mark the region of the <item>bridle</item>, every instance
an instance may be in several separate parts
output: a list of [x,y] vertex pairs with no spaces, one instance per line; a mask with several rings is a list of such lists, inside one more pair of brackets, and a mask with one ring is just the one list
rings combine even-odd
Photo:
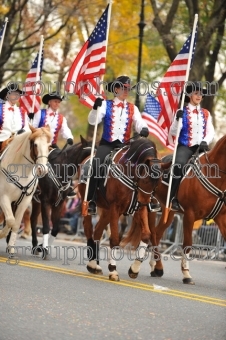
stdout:
[[39,158],[44,158],[48,159],[48,156],[44,156],[42,155],[38,156],[35,146],[35,144],[33,140],[31,140],[30,143],[30,153],[31,159],[34,161],[32,162],[29,160],[24,156],[31,164],[35,164]]

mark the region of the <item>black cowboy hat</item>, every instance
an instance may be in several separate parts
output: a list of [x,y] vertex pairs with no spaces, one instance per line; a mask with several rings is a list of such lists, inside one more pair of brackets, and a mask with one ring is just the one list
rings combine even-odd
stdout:
[[107,85],[107,89],[109,93],[110,92],[115,93],[115,88],[123,88],[121,87],[128,88],[130,90],[134,88],[136,86],[131,87],[131,79],[127,76],[118,76],[115,81],[111,82],[110,81]]
[[57,99],[61,101],[63,100],[63,97],[62,97],[58,94],[55,92],[51,92],[53,93],[46,94],[43,96],[42,101],[44,104],[48,105],[49,101],[53,99]]
[[187,82],[190,84],[186,86],[185,93],[185,102],[190,102],[190,97],[188,95],[194,92],[200,92],[204,97],[208,92],[206,88],[205,90],[202,86],[202,82],[193,81],[195,82],[189,81],[191,82]]
[[7,87],[2,90],[1,89],[0,95],[0,99],[5,100],[6,97],[9,92],[19,92],[20,96],[23,92],[19,89],[19,87],[17,83],[11,83],[7,85]]

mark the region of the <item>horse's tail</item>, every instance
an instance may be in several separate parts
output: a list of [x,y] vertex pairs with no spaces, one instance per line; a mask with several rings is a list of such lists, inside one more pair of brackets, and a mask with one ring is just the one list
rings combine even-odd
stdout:
[[125,235],[120,244],[120,246],[124,247],[128,244],[129,244],[135,248],[137,248],[139,245],[141,238],[141,234],[142,230],[140,220],[139,213],[137,212],[135,212],[133,217],[131,226],[127,234]]
[[9,235],[10,229],[8,226],[6,226],[1,230],[0,231],[0,239],[5,238],[3,237],[7,237],[8,233]]

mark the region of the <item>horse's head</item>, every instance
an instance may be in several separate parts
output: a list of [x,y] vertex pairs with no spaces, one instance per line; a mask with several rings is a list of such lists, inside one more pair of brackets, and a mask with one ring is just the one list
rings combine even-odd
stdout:
[[31,132],[32,132],[29,138],[30,140],[30,155],[33,160],[37,165],[36,169],[37,175],[38,176],[44,176],[48,171],[48,165],[47,167],[50,142],[52,137],[49,125],[45,127],[39,128],[35,128],[30,125],[29,125]]

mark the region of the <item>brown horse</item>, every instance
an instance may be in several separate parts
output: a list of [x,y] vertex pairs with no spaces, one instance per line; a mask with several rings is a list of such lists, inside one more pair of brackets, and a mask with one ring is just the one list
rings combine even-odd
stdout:
[[[150,233],[147,218],[146,207],[150,202],[150,198],[156,179],[152,176],[153,172],[152,166],[156,160],[157,154],[156,148],[154,143],[147,139],[141,138],[134,141],[129,145],[117,151],[112,160],[106,185],[105,187],[99,179],[99,188],[97,194],[97,206],[102,208],[99,220],[93,232],[93,228],[90,215],[85,216],[83,222],[84,230],[87,240],[87,253],[89,261],[86,269],[93,274],[102,274],[102,270],[99,264],[99,242],[102,235],[103,231],[107,224],[110,224],[111,235],[110,238],[110,253],[108,257],[109,261],[109,279],[115,281],[120,280],[116,268],[116,263],[114,251],[119,245],[120,238],[119,237],[118,222],[120,215],[134,212],[133,206],[139,208],[139,212],[141,228],[141,244],[147,245],[150,237]],[[79,190],[83,201],[85,190],[85,185],[80,177]]]
[[[177,196],[181,207],[180,213],[184,213],[183,226],[184,238],[182,248],[181,265],[183,276],[183,283],[195,284],[189,272],[189,255],[192,245],[192,231],[195,221],[203,219],[208,219],[212,218],[218,226],[223,237],[226,241],[226,136],[223,136],[211,150],[193,159],[191,166],[186,173],[179,187]],[[154,191],[155,197],[161,202],[163,211],[159,223],[155,229],[155,213],[148,213],[149,225],[151,232],[155,234],[157,245],[159,243],[166,228],[172,223],[175,212],[170,211],[167,222],[164,224],[164,219],[165,205],[168,187],[162,183],[162,175]],[[128,242],[137,247],[140,238],[139,223],[139,211],[134,216],[131,228],[128,234],[124,240],[124,245]],[[150,260],[151,270],[151,276],[157,276],[159,277],[163,275],[163,267],[160,254],[155,249],[154,254],[154,258]],[[139,274],[138,274],[131,277],[135,277]]]

